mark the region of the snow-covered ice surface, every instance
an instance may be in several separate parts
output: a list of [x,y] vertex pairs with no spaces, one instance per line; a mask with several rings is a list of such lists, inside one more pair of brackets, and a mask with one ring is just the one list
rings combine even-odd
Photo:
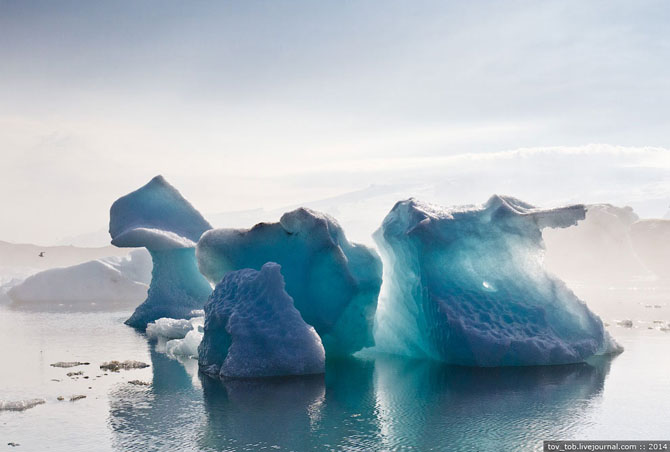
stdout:
[[36,273],[53,268],[67,267],[98,259],[112,257],[123,257],[127,255],[129,250],[108,246],[92,248],[69,246],[47,246],[31,244],[20,244],[0,241],[0,285],[7,279],[17,278],[22,279]]
[[0,277],[0,306],[3,305],[10,304],[13,300],[9,297],[8,293],[11,289],[17,285],[21,284],[25,279],[16,277],[6,276],[4,277]]
[[[201,316],[192,317],[188,320],[184,319],[176,319],[162,318],[148,324],[146,331],[147,337],[155,341],[155,350],[160,353],[165,353],[168,357],[179,360],[190,371],[192,367],[195,375],[197,370],[198,346],[202,340],[204,329],[204,310],[196,310],[191,313],[192,315],[201,314]],[[193,363],[189,362],[191,360],[195,361]]]
[[116,256],[102,258],[100,260],[119,270],[124,276],[134,281],[149,285],[151,281],[152,267],[152,261],[150,253],[145,249],[135,249],[129,252],[127,256],[116,257]]
[[146,247],[151,254],[153,262],[152,278],[147,298],[127,321],[127,324],[143,330],[148,323],[162,317],[175,318],[187,318],[192,309],[201,309],[211,291],[211,286],[198,271],[195,259],[195,244],[203,233],[211,227],[198,211],[173,187],[160,175],[141,188],[115,201],[110,210],[110,225],[109,229],[113,244],[120,247]]
[[204,333],[202,327],[199,329],[194,329],[188,332],[183,339],[177,339],[169,340],[166,344],[166,352],[169,356],[191,358],[198,359],[198,348],[203,338]]
[[28,277],[23,281],[12,285],[6,293],[13,308],[35,310],[45,309],[50,310],[103,310],[126,309],[135,307],[146,297],[151,270],[151,261],[146,250],[135,250],[124,257],[112,257],[99,259],[68,267],[45,270]]
[[585,206],[577,205],[544,211],[512,197],[492,196],[485,205],[444,208],[412,199],[398,202],[384,220],[375,237],[384,260],[384,285],[377,312],[375,336],[378,351],[415,357],[435,359],[453,364],[476,366],[514,366],[575,363],[596,355],[621,351],[604,329],[602,321],[558,279],[545,271],[542,262],[542,228],[568,227],[585,218]]
[[260,377],[317,374],[324,372],[325,354],[322,342],[312,326],[308,325],[294,306],[292,298],[285,292],[281,269],[278,264],[270,262],[262,266],[260,271],[245,269],[227,273],[215,289],[205,307],[204,336],[199,348],[199,366],[208,375],[226,377]]
[[146,329],[146,333],[149,338],[157,339],[161,338],[169,340],[174,339],[183,339],[189,331],[193,330],[193,326],[189,320],[183,319],[160,318],[155,321],[148,324]]
[[280,263],[286,283],[286,290],[293,299],[296,307],[305,321],[316,329],[329,355],[348,355],[373,344],[372,327],[381,281],[381,262],[375,251],[365,246],[348,242],[342,229],[332,217],[308,209],[300,208],[283,215],[278,223],[260,223],[250,229],[217,229],[206,232],[197,244],[198,265],[203,274],[214,283],[218,283],[227,272],[247,268],[259,269],[267,262]]

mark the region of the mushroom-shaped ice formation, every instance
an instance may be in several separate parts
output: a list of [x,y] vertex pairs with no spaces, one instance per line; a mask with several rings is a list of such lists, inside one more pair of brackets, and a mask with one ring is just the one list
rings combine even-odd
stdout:
[[187,318],[192,310],[201,309],[212,290],[206,279],[199,273],[195,259],[195,244],[203,233],[212,227],[193,206],[172,186],[161,176],[156,176],[146,185],[114,202],[110,210],[110,223],[109,230],[113,244],[119,247],[146,247],[150,252],[153,262],[152,278],[147,298],[126,322],[130,326],[144,330],[148,323],[162,317],[175,318]]

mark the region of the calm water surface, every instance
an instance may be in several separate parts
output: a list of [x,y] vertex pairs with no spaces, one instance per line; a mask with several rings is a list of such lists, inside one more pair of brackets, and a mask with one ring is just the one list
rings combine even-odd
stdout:
[[[328,362],[326,376],[256,381],[217,381],[197,374],[197,362],[172,360],[123,323],[130,313],[58,314],[16,312],[0,308],[0,342],[4,348],[0,372],[0,400],[44,398],[47,403],[23,412],[0,412],[0,450],[33,451],[144,451],[343,450],[348,451],[393,450],[517,451],[540,450],[543,439],[670,439],[670,333],[641,329],[611,329],[627,351],[613,360],[603,360],[581,365],[509,369],[467,369],[387,357]],[[134,359],[150,363],[151,368],[104,374],[98,365],[111,359]],[[49,367],[50,362],[75,360],[91,362],[89,366],[64,369]],[[65,373],[80,370],[90,378],[68,378]],[[84,394],[87,398],[70,403],[70,395]],[[130,380],[148,381],[148,386],[131,385]],[[21,444],[16,450],[7,445],[8,441]]]

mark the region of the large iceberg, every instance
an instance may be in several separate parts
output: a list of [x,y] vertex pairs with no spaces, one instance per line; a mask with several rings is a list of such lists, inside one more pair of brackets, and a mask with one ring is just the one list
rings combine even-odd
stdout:
[[262,266],[261,270],[245,269],[228,273],[216,287],[205,307],[204,336],[199,347],[199,366],[208,375],[226,377],[260,377],[313,374],[323,373],[325,366],[325,352],[321,341],[314,328],[305,322],[284,289],[284,282],[279,264],[269,262]]
[[286,282],[286,290],[295,302],[295,306],[306,322],[314,327],[320,336],[329,355],[348,355],[373,344],[372,330],[382,274],[381,262],[376,252],[366,246],[350,243],[346,238],[342,229],[334,219],[326,215],[303,207],[283,215],[278,223],[260,223],[250,229],[217,229],[206,232],[197,244],[197,257],[200,270],[212,283],[217,283],[227,272],[244,268],[260,269],[267,261],[280,263]]
[[7,277],[24,279],[33,274],[53,268],[68,267],[94,260],[112,257],[122,258],[128,255],[128,250],[121,249],[109,246],[90,248],[71,246],[49,246],[11,243],[0,240],[0,283]]
[[113,257],[98,259],[64,268],[54,268],[37,273],[10,288],[7,293],[12,302],[12,308],[35,310],[46,309],[83,310],[106,310],[135,308],[146,296],[151,272],[151,261],[146,250],[134,250],[125,257]]
[[412,199],[397,202],[374,237],[380,248],[384,262],[384,285],[377,312],[375,336],[378,351],[438,360],[453,364],[473,366],[513,366],[576,363],[594,355],[617,352],[621,349],[604,329],[602,321],[557,278],[547,273],[543,266],[542,228],[568,227],[585,218],[585,207],[580,205],[543,211],[513,197],[493,196],[485,205],[444,208]]
[[109,230],[113,244],[119,247],[146,247],[151,254],[153,262],[152,278],[147,298],[126,322],[130,326],[144,330],[148,323],[162,317],[173,318],[189,318],[192,310],[202,308],[212,289],[206,279],[199,273],[195,259],[195,244],[205,231],[212,227],[185,198],[160,175],[141,188],[115,201],[110,210],[110,223]]

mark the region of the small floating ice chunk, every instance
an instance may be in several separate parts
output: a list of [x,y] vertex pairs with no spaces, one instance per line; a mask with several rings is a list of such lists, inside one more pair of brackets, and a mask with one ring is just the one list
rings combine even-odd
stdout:
[[0,411],[23,411],[34,407],[38,405],[46,403],[45,399],[36,398],[34,399],[28,399],[16,401],[6,401],[0,400]]
[[150,365],[143,362],[131,360],[127,360],[122,362],[114,360],[112,361],[103,363],[100,367],[100,369],[116,372],[120,370],[140,369],[148,367]]
[[87,365],[91,364],[88,362],[84,362],[74,361],[72,362],[58,362],[50,364],[51,367],[66,368],[74,367],[83,365]]
[[190,358],[198,358],[198,347],[202,341],[203,335],[202,327],[197,328],[199,329],[189,331],[183,339],[174,339],[167,342],[166,349],[167,354],[173,356],[182,356]]
[[633,321],[629,319],[625,319],[623,320],[617,321],[617,324],[622,327],[627,328],[632,328],[633,326]]
[[155,321],[148,324],[146,329],[146,333],[148,337],[155,339],[163,338],[168,340],[173,339],[183,339],[193,327],[189,320],[183,319],[160,318]]

